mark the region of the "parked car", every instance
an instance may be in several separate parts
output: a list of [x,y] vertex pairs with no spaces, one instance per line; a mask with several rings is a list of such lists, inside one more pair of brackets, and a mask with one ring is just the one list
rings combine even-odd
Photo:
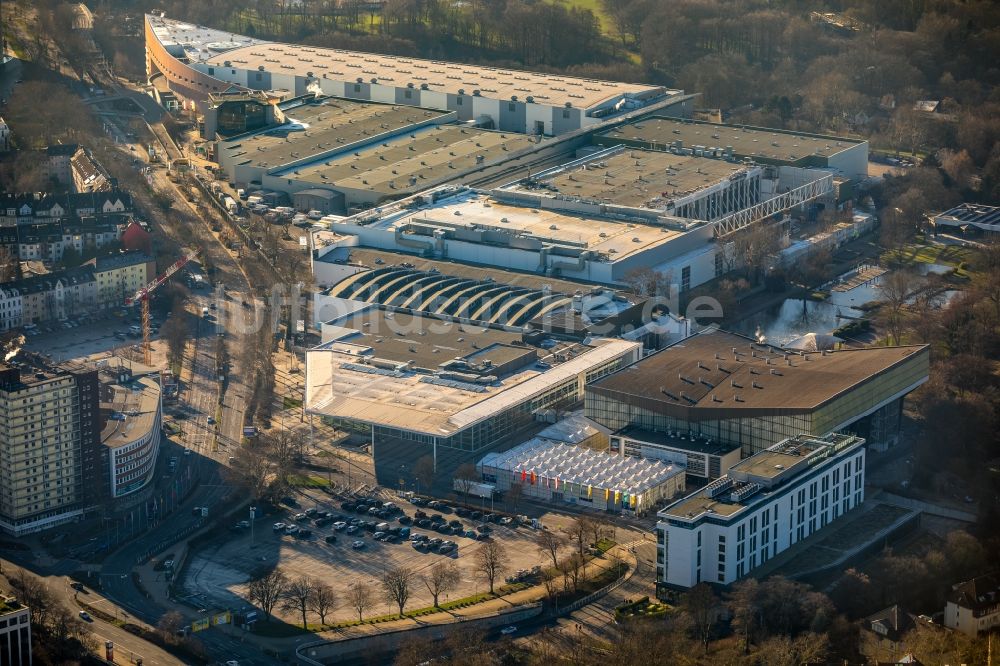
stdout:
[[285,529],[285,535],[294,535],[298,533],[300,529],[297,525],[287,525]]
[[317,515],[318,511],[319,510],[314,507],[312,507],[305,510],[305,515],[311,518],[315,517]]
[[349,526],[343,521],[338,521],[332,524],[335,530],[340,531],[341,531],[347,528]]
[[236,523],[237,528],[245,529],[250,527],[250,525],[249,521],[243,520]]
[[438,554],[446,554],[452,552],[455,548],[455,543],[442,543],[437,549]]
[[308,517],[305,513],[297,513],[293,518],[294,521],[299,522],[307,521]]
[[352,543],[352,548],[355,549],[360,549],[364,548],[365,544],[365,542],[360,540],[357,540]]
[[303,539],[307,539],[311,538],[313,533],[311,529],[299,529],[295,535],[298,538]]
[[511,635],[517,632],[517,627],[513,625],[509,625],[501,629],[501,634],[506,636]]
[[413,520],[413,519],[408,516],[404,515],[402,515],[398,518],[398,522],[403,525],[408,525],[412,524]]
[[458,520],[453,520],[448,523],[451,527],[460,527],[462,526],[462,522]]
[[346,527],[346,533],[350,534],[354,534],[355,533],[359,530],[358,526],[354,525],[353,525]]
[[285,523],[281,522],[275,522],[272,527],[273,531],[277,532],[282,531],[284,530],[286,526]]
[[79,613],[79,617],[85,621],[88,622],[93,622],[93,620],[89,613],[86,611],[82,611],[82,609]]

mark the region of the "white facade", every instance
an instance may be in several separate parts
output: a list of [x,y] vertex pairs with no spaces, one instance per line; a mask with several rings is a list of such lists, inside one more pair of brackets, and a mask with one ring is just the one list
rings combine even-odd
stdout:
[[119,391],[133,393],[127,404],[138,408],[118,415],[109,421],[103,441],[109,450],[108,460],[111,497],[116,498],[138,491],[153,479],[161,435],[161,392],[158,384],[150,378],[137,380],[139,388],[114,387]]
[[1000,577],[994,574],[955,584],[952,588],[944,610],[943,621],[944,626],[974,637],[982,633],[989,632],[1000,626]]
[[[865,440],[853,437],[841,448],[822,452],[826,457],[814,463],[807,463],[783,482],[778,477],[774,486],[761,490],[741,502],[724,503],[721,494],[716,502],[705,495],[731,477],[722,477],[709,486],[661,511],[657,528],[658,548],[657,581],[672,589],[688,589],[703,581],[726,585],[737,581],[794,544],[809,536],[864,502]],[[748,458],[743,464],[749,466],[769,455],[773,449]]]
[[712,480],[726,474],[731,467],[741,460],[741,447],[734,445],[713,447],[695,442],[695,435],[690,435],[690,441],[679,436],[672,442],[667,438],[659,439],[655,433],[648,433],[647,436],[616,433],[610,437],[610,448],[613,453],[618,453],[623,456],[668,461],[685,466],[688,474]]
[[612,512],[643,515],[653,509],[659,501],[669,499],[683,492],[685,488],[684,466],[662,462],[621,458],[570,443],[537,437],[511,450],[489,453],[478,462],[477,468],[487,482],[496,484],[498,490],[505,492],[515,485],[521,485],[524,498],[550,502],[562,502]]
[[6,285],[0,287],[0,330],[9,330],[13,328],[19,328],[22,324],[22,315],[23,309],[21,293],[18,289]]
[[7,666],[32,666],[30,613],[29,608],[13,599],[0,597],[0,664]]

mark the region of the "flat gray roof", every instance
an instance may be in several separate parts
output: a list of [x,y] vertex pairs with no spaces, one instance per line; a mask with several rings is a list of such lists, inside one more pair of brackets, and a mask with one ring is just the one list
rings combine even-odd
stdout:
[[441,116],[443,112],[414,107],[350,101],[338,98],[327,98],[317,103],[305,103],[283,110],[288,123],[249,135],[245,135],[218,142],[220,154],[225,152],[234,163],[251,165],[262,168],[273,169],[367,139],[400,130],[411,125]]
[[736,157],[747,157],[786,162],[795,162],[809,156],[828,158],[865,142],[860,140],[779,130],[702,122],[655,116],[628,123],[602,133],[598,137],[598,142],[603,138],[638,142],[666,147],[678,140],[682,141],[685,149],[697,145],[722,149],[731,146]]
[[472,230],[491,230],[503,235],[516,236],[603,254],[609,262],[619,261],[627,257],[662,245],[681,236],[681,232],[662,226],[634,224],[606,217],[568,212],[547,208],[531,208],[504,203],[486,193],[473,190],[465,190],[420,208],[401,208],[384,211],[382,218],[370,225],[374,228],[387,229],[404,229],[410,224]]
[[200,55],[191,59],[213,66],[221,66],[227,61],[245,70],[256,70],[261,67],[268,71],[304,76],[308,71],[317,76],[354,83],[357,78],[402,88],[411,82],[417,89],[426,84],[429,90],[456,95],[461,91],[471,96],[476,89],[489,99],[508,100],[515,96],[522,101],[531,96],[536,103],[560,107],[566,104],[586,110],[626,97],[655,98],[679,92],[648,84],[634,84],[421,59],[262,41],[156,16],[146,15],[154,34],[164,45],[181,44],[189,54]]
[[389,195],[418,191],[446,179],[457,177],[465,171],[537,145],[533,137],[509,132],[500,132],[450,125],[420,128],[356,150],[276,172],[275,175],[321,185],[370,191],[378,194]]
[[[745,165],[715,159],[640,149],[625,149],[610,155],[599,155],[587,161],[539,175],[532,181],[544,183],[545,189],[555,194],[632,207],[661,208],[674,198],[684,196],[715,185],[746,169]],[[527,185],[522,182],[507,189],[545,194],[538,185]]]

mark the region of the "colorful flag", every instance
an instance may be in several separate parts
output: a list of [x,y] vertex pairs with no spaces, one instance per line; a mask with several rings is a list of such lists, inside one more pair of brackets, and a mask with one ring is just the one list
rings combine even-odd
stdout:
[[521,480],[523,484],[526,480],[527,475],[527,471],[525,470],[521,470]]

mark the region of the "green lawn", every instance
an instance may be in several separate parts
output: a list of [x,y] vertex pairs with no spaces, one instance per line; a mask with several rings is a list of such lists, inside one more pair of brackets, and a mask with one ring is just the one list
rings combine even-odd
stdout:
[[928,245],[917,243],[911,243],[898,250],[887,251],[883,256],[883,260],[892,264],[901,264],[909,266],[913,266],[919,263],[948,265],[955,267],[969,259],[972,252],[966,248],[950,245]]
[[314,475],[290,474],[286,480],[289,486],[294,487],[302,487],[319,488],[329,486],[329,481],[322,477]]
[[614,27],[610,18],[604,11],[601,0],[549,0],[552,2],[557,2],[563,4],[568,8],[576,7],[582,9],[588,9],[594,13],[598,20],[600,25],[601,31],[608,36],[614,36]]

